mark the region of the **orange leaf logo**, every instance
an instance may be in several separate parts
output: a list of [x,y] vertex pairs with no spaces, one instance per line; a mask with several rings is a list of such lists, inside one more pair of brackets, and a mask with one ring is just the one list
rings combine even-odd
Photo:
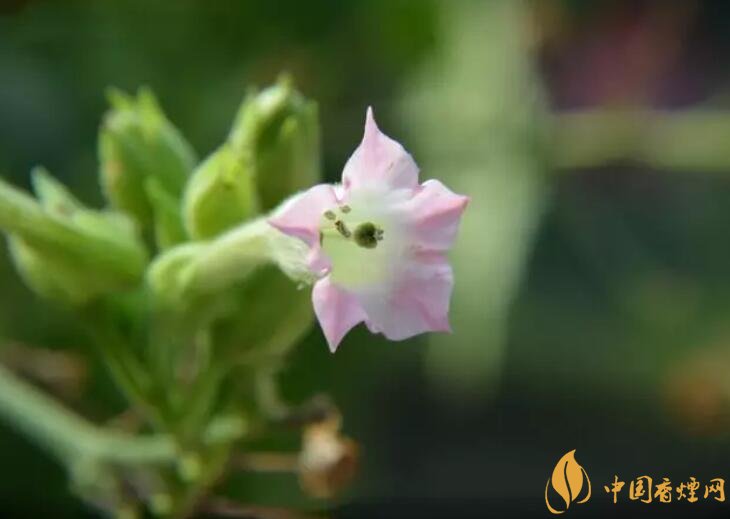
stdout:
[[[564,455],[558,462],[553,471],[552,476],[547,482],[545,490],[545,499],[548,510],[554,514],[561,514],[567,510],[572,503],[583,504],[591,497],[591,483],[585,470],[576,462],[574,449]],[[557,504],[558,496],[562,499],[562,503]]]

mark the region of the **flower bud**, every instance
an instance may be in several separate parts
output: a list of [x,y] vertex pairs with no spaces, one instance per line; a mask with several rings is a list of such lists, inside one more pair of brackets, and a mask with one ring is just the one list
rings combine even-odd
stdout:
[[152,222],[153,210],[145,185],[147,179],[154,178],[158,185],[174,199],[179,200],[188,177],[196,162],[193,150],[177,129],[168,121],[152,93],[146,89],[140,89],[136,98],[117,91],[110,92],[109,97],[112,107],[103,120],[99,136],[99,145],[101,185],[106,197],[113,206],[131,215],[141,224],[147,226]]
[[246,97],[238,113],[229,137],[229,142],[236,148],[250,150],[255,162],[255,179],[263,212],[274,208],[285,198],[318,182],[320,177],[320,154],[318,110],[316,103],[305,98],[293,88],[290,79],[283,77],[275,85],[260,92],[253,92]]
[[32,172],[33,182],[38,201],[0,180],[0,227],[8,233],[11,254],[17,269],[28,285],[41,296],[74,305],[82,304],[102,293],[125,288],[136,283],[141,279],[146,263],[146,253],[136,234],[133,223],[122,214],[89,210],[73,197],[65,188],[40,168]]
[[187,241],[187,234],[183,226],[180,210],[180,201],[171,194],[163,189],[155,178],[148,178],[145,184],[145,190],[153,210],[154,222],[154,231],[155,239],[158,249],[165,250],[175,245]]
[[194,239],[206,239],[211,238],[255,216],[258,210],[258,203],[253,176],[253,164],[251,156],[247,151],[238,149],[226,143],[207,158],[195,171],[185,191],[183,202],[183,213],[185,228]]

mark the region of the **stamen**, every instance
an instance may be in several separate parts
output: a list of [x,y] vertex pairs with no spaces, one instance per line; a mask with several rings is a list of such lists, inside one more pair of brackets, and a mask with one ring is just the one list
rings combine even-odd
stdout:
[[340,234],[344,237],[348,239],[350,238],[352,234],[345,224],[342,220],[339,220],[335,221],[335,227]]
[[348,214],[351,210],[350,206],[346,205],[340,206],[341,213]]
[[334,212],[330,210],[328,210],[324,212],[324,217],[328,219],[329,220],[333,220],[333,222],[336,218],[336,216]]
[[375,226],[372,222],[367,222],[359,225],[354,232],[354,241],[360,246],[366,248],[376,248],[378,241],[382,240],[383,234],[383,230]]

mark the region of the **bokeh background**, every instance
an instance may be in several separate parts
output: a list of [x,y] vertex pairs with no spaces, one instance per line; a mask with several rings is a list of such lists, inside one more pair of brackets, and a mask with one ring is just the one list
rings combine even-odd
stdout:
[[[361,136],[365,107],[373,105],[382,129],[405,144],[419,162],[424,178],[437,177],[472,198],[453,257],[457,281],[453,304],[453,334],[391,344],[358,328],[332,357],[316,327],[297,348],[283,375],[285,395],[295,402],[322,391],[332,394],[345,415],[345,430],[363,445],[362,467],[356,485],[329,509],[333,517],[546,517],[543,490],[557,460],[572,448],[592,479],[595,497],[569,512],[576,515],[644,513],[659,516],[727,517],[730,505],[708,502],[641,505],[627,500],[614,506],[602,489],[616,475],[627,481],[644,473],[673,480],[730,478],[730,60],[730,5],[722,1],[310,0],[130,1],[122,2],[0,0],[0,173],[27,188],[31,166],[42,163],[91,204],[102,204],[97,181],[96,137],[108,87],[152,86],[168,115],[204,157],[223,139],[247,87],[272,83],[281,71],[291,72],[299,89],[320,103],[325,178],[334,182]],[[25,440],[0,424],[0,514],[4,517],[95,517],[69,493],[62,469]],[[20,284],[4,252],[0,256],[0,357],[22,372],[24,363],[13,353],[24,345],[85,354],[88,341],[63,309],[42,304]],[[71,386],[49,372],[45,384],[60,397],[90,417],[107,415],[121,400],[94,363],[65,367],[87,375],[85,385]],[[295,477],[239,475],[233,478],[225,492],[243,502],[302,505]]]

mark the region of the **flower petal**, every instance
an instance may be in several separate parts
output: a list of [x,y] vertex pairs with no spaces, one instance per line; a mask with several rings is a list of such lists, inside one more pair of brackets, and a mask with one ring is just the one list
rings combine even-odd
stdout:
[[312,297],[315,313],[328,343],[330,350],[334,353],[342,339],[354,326],[361,322],[367,317],[363,309],[360,305],[355,295],[333,284],[328,276],[316,282],[313,289]]
[[268,220],[269,224],[288,235],[300,238],[312,247],[319,246],[319,226],[322,215],[326,210],[335,207],[338,203],[333,186],[326,184],[319,184],[302,193],[291,198]]
[[401,217],[405,222],[415,244],[419,249],[435,251],[445,251],[451,248],[457,233],[461,217],[469,201],[468,197],[455,194],[440,182],[436,180],[428,180],[422,184],[414,196],[400,207]]
[[407,270],[403,272],[395,289],[391,291],[386,286],[378,290],[356,294],[367,315],[366,325],[373,332],[379,332],[391,340],[402,340],[425,332],[434,331],[450,332],[448,317],[450,298],[453,286],[453,274],[445,256],[439,253],[433,253],[415,257],[409,261]]
[[318,242],[311,246],[311,248],[307,258],[307,265],[310,271],[319,277],[322,277],[331,271],[332,264],[330,258],[325,253]]
[[406,152],[402,145],[387,136],[380,131],[374,119],[372,110],[369,106],[367,112],[364,136],[360,145],[355,151],[346,164],[343,171],[343,184],[345,189],[376,188],[396,189],[401,188],[415,189],[418,184],[418,168],[411,155]]

